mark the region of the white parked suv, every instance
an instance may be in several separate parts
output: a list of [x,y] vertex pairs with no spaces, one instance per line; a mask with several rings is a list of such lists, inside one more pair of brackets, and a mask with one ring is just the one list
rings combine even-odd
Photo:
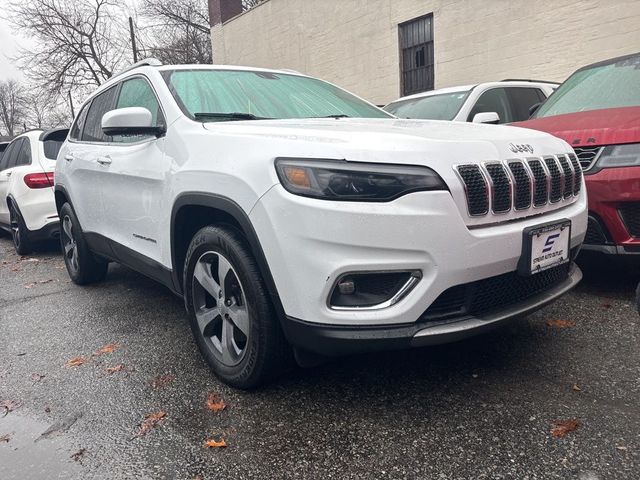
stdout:
[[385,106],[385,110],[400,118],[444,120],[467,122],[500,124],[527,120],[535,109],[558,87],[558,83],[528,80],[505,80],[501,81],[438,89],[403,97]]
[[400,120],[327,82],[291,72],[227,66],[164,66],[149,60],[105,82],[83,105],[60,152],[56,172],[55,198],[62,224],[61,240],[70,277],[79,285],[104,279],[108,261],[120,262],[164,284],[185,300],[195,338],[207,362],[222,380],[241,389],[256,386],[280,372],[293,353],[300,364],[311,364],[320,358],[365,350],[403,348],[451,341],[480,332],[545,305],[576,285],[582,274],[573,262],[585,235],[587,218],[582,174],[572,149],[563,141],[543,133],[510,127]]
[[41,130],[33,130],[17,136],[6,148],[0,159],[0,228],[11,232],[17,254],[24,255],[30,253],[35,245],[40,241],[57,238],[59,222],[53,194],[54,174],[57,154],[67,134],[68,129],[56,129],[45,132]]

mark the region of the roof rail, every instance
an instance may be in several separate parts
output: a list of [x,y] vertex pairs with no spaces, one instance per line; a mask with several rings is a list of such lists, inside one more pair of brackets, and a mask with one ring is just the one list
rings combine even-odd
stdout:
[[560,82],[549,81],[547,80],[526,79],[513,78],[510,78],[506,79],[500,80],[504,82],[511,81],[518,81],[527,82],[544,83],[555,84],[559,84]]
[[283,68],[285,69],[278,69],[283,72],[292,73],[296,74],[303,75],[302,73],[296,70],[287,68]]
[[161,66],[163,65],[161,61],[152,57],[147,58],[135,63],[128,67],[114,74],[113,77],[116,77],[133,69],[143,66]]

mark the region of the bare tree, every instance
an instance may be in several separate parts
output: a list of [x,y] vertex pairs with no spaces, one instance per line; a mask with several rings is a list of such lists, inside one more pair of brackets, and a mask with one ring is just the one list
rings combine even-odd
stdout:
[[23,88],[16,80],[11,79],[6,81],[0,81],[0,121],[3,125],[9,137],[15,136],[16,130],[24,121],[24,102],[25,96]]
[[212,63],[209,19],[207,4],[204,0],[185,0],[178,2],[171,0],[141,0],[141,14],[147,25],[141,32],[144,37],[141,42],[142,48],[148,55],[156,57],[165,63],[179,64],[190,63]]
[[40,90],[36,87],[30,89],[31,93],[27,94],[24,99],[24,115],[26,118],[26,123],[29,128],[49,128],[69,126],[72,120],[69,108],[65,100],[59,96],[53,95],[49,92]]
[[9,6],[10,21],[28,36],[34,38],[36,47],[23,50],[18,61],[30,78],[47,90],[57,94],[79,88],[99,85],[111,76],[116,68],[123,63],[123,58],[128,49],[128,37],[123,19],[121,0],[15,0]]

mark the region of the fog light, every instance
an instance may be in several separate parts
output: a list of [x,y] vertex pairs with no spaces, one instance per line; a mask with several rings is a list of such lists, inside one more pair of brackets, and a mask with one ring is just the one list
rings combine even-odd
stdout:
[[421,271],[416,270],[412,271],[372,272],[354,272],[341,276],[334,286],[328,300],[330,308],[337,309],[378,309],[388,307],[398,302],[412,290],[422,277]]
[[352,295],[355,291],[355,284],[352,278],[346,278],[342,279],[338,284],[338,289],[340,294],[345,295]]

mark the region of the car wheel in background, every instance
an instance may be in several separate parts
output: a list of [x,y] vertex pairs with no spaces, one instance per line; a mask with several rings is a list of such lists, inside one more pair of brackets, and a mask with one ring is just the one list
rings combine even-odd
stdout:
[[185,302],[190,316],[191,327],[200,351],[215,374],[226,383],[237,388],[250,389],[270,381],[283,371],[291,359],[291,350],[285,339],[256,262],[242,234],[231,227],[207,226],[198,231],[191,241],[185,260],[184,279]]
[[16,252],[20,255],[28,255],[33,251],[28,236],[28,230],[17,208],[13,202],[11,202],[9,207],[11,230],[14,245]]
[[108,266],[108,261],[96,257],[89,249],[77,219],[69,203],[65,203],[60,210],[60,238],[62,251],[66,267],[70,277],[75,284],[83,285],[101,281],[106,277]]

